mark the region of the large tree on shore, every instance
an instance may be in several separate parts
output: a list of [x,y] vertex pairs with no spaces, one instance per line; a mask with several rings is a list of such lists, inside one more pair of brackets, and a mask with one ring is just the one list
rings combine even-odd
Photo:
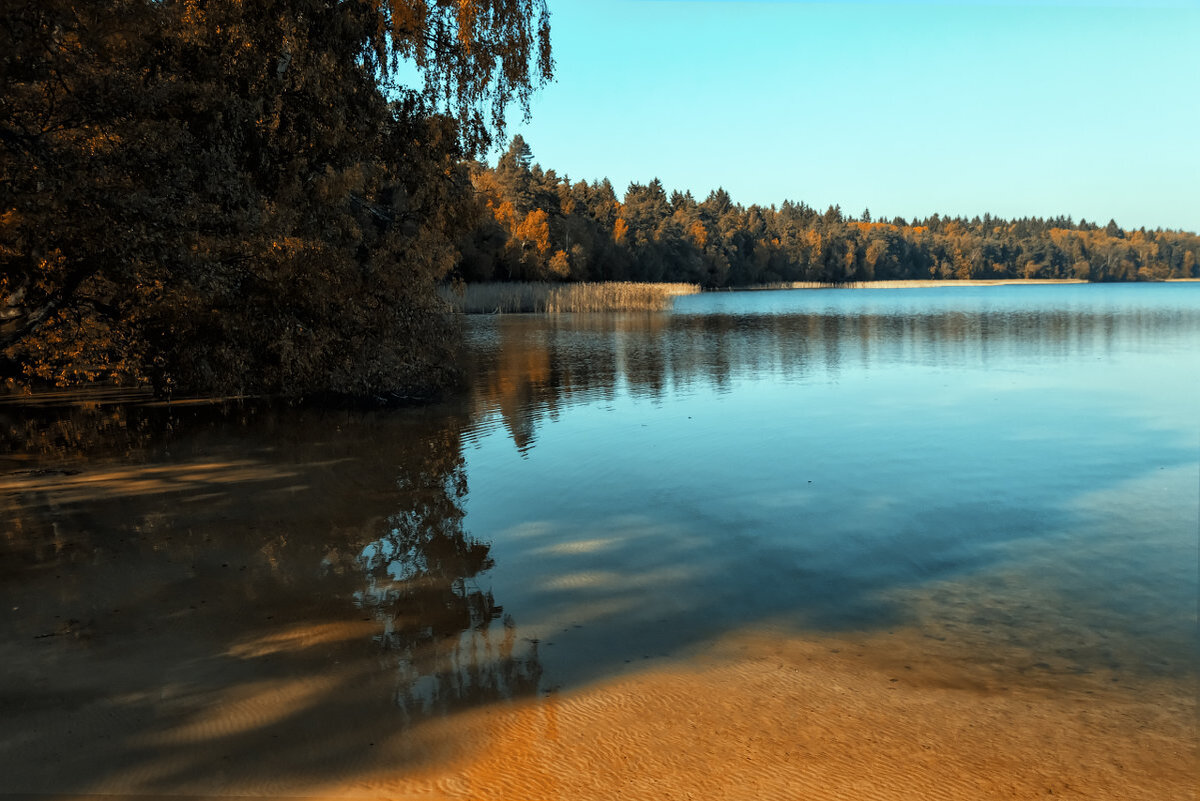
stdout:
[[[531,90],[551,75],[545,0],[292,0],[267,4],[222,0],[8,1],[0,14],[0,367],[14,379],[74,383],[98,380],[149,381],[161,392],[387,395],[446,383],[453,328],[434,292],[434,284],[456,261],[455,243],[476,210],[461,158],[489,144],[511,102],[526,104]],[[419,86],[401,86],[396,79],[403,65],[415,66]]]

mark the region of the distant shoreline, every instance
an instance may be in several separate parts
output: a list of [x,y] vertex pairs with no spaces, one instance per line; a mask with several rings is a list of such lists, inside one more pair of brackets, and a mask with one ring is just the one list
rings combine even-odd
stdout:
[[[824,289],[841,288],[864,289],[895,289],[982,286],[1075,284],[1100,283],[1077,279],[908,279],[900,280],[860,281],[835,284],[820,282],[793,282],[755,286],[723,288],[709,291],[752,291],[790,289]],[[1200,278],[1172,278],[1151,282],[1116,282],[1119,283],[1155,283],[1200,282]]]
[[[468,314],[498,314],[531,313],[539,314],[616,312],[668,310],[677,296],[701,293],[770,291],[777,290],[874,289],[910,289],[921,288],[1104,283],[1075,279],[1001,279],[904,279],[835,283],[811,281],[783,282],[702,289],[699,284],[620,281],[578,282],[478,282],[439,286],[439,294],[456,312]],[[1154,282],[1111,282],[1120,283],[1198,282],[1197,278],[1173,278]]]

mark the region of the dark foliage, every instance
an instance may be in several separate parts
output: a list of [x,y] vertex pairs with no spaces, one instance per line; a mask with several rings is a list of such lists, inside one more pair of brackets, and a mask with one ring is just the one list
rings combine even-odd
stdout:
[[[0,348],[9,377],[62,384],[102,381],[151,384],[161,393],[371,396],[425,390],[450,382],[454,326],[433,288],[459,258],[455,243],[474,218],[473,193],[461,158],[503,122],[503,108],[549,75],[548,29],[542,0],[450,2],[288,0],[269,4],[216,0],[107,0],[90,3],[43,0],[6,4],[0,19],[0,271]],[[423,69],[427,85],[412,90],[393,85],[394,67],[405,58]]]
[[834,205],[822,213],[802,203],[742,207],[720,188],[698,203],[690,193],[666,193],[659,180],[630,185],[620,200],[608,181],[573,182],[533,163],[531,149],[523,139],[516,139],[494,168],[476,164],[472,179],[488,211],[466,244],[459,274],[466,280],[587,280],[684,281],[719,287],[802,281],[837,283],[895,279],[982,279],[1071,278],[1095,281],[1129,281],[1200,277],[1200,236],[1182,231],[1125,231],[1112,221],[1104,227],[1068,218],[1005,220],[993,217],[874,220],[867,209],[856,220]]

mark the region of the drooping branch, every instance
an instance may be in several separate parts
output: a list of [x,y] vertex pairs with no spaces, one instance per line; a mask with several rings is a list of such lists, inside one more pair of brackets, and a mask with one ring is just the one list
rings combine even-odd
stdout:
[[392,79],[402,61],[416,67],[426,81],[419,93],[432,107],[457,119],[465,151],[472,153],[485,148],[495,139],[503,136],[506,109],[515,101],[527,115],[532,92],[552,79],[554,66],[550,41],[549,12],[545,0],[381,0],[380,11],[391,25],[381,32],[385,41],[373,41],[371,51],[376,54],[375,65],[384,80]]

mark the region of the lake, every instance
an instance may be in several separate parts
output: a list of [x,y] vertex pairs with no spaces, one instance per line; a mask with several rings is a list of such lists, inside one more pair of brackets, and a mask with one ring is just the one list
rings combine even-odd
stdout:
[[1200,283],[733,292],[680,297],[668,314],[468,317],[465,394],[433,407],[365,412],[129,402],[126,393],[0,403],[0,592],[4,613],[0,668],[0,793],[471,797],[937,797],[992,797],[1187,798],[1195,791],[1200,462]]

